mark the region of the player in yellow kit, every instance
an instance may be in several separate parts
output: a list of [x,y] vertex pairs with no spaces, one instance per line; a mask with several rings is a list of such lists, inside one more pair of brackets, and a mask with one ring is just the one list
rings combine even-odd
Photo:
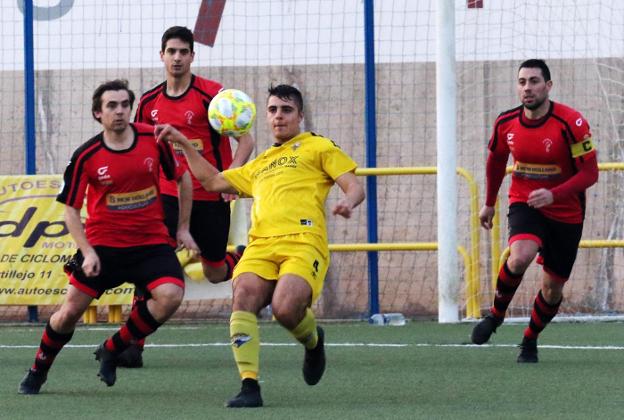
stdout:
[[300,124],[303,119],[303,100],[300,92],[288,84],[270,88],[267,103],[267,119],[276,143],[256,158],[241,167],[220,172],[198,154],[186,137],[169,125],[156,126],[156,133],[159,139],[178,143],[183,149],[192,172],[206,190],[240,194],[254,199],[251,212],[252,226],[249,232],[249,244],[234,271],[233,296],[233,310],[230,321],[230,333],[233,352],[242,381],[241,392],[226,403],[227,407],[259,407],[263,404],[258,383],[260,342],[256,314],[270,303],[275,319],[306,347],[302,374],[307,384],[316,385],[325,371],[324,330],[318,326],[310,306],[321,293],[329,262],[329,256],[324,207],[328,192],[335,182],[345,194],[334,207],[332,213],[349,218],[354,208],[364,200],[365,194],[354,173],[357,164],[331,140],[310,132],[300,132]]

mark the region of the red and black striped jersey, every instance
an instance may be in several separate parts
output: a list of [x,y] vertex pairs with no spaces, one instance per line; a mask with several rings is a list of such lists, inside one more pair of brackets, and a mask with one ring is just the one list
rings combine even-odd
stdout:
[[102,132],[86,142],[75,151],[64,173],[64,181],[61,191],[57,197],[57,201],[81,210],[86,195],[87,215],[85,226],[86,235],[90,244],[117,247],[126,247],[152,244],[173,243],[164,224],[164,215],[160,197],[159,178],[164,171],[174,182],[184,174],[185,170],[177,161],[169,144],[160,142],[155,139],[152,126],[145,124],[135,123],[130,125],[134,132],[134,141],[127,150],[113,150],[106,146]]
[[[222,84],[193,75],[188,89],[182,95],[175,97],[169,96],[166,92],[167,86],[165,81],[147,92],[141,97],[135,117],[135,122],[142,122],[154,125],[159,124],[169,124],[176,128],[189,139],[199,153],[209,162],[220,171],[227,169],[232,163],[232,152],[229,138],[219,134],[210,126],[207,113],[209,104],[213,97],[222,89]],[[193,175],[193,200],[216,201],[220,199],[220,194],[206,191]],[[174,183],[161,177],[161,189],[163,194],[177,196],[177,189]],[[180,147],[173,145],[179,161],[187,168],[186,159]]]
[[537,120],[530,120],[524,114],[522,106],[502,113],[497,119],[488,146],[496,160],[506,161],[510,153],[514,159],[511,185],[509,191],[509,203],[526,202],[531,191],[542,188],[550,189],[556,197],[554,203],[539,209],[546,217],[566,223],[581,223],[584,217],[585,199],[584,189],[580,194],[556,195],[557,187],[564,183],[576,174],[585,160],[592,159],[595,167],[595,152],[592,142],[589,124],[579,112],[565,105],[551,101],[549,110],[545,116]]

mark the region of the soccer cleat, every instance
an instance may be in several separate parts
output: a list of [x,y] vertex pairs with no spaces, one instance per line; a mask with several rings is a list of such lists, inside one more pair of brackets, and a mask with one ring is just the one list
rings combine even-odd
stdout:
[[31,368],[24,377],[21,382],[19,386],[18,393],[28,395],[38,394],[42,385],[46,382],[47,376],[47,372],[40,372],[36,371]]
[[138,347],[137,345],[131,345],[117,356],[117,367],[134,368],[143,368],[143,362],[142,355],[143,349]]
[[517,359],[518,363],[538,363],[538,357],[537,340],[524,337],[522,342],[519,346],[520,348],[520,352]]
[[473,329],[471,336],[471,341],[475,344],[480,345],[485,343],[489,340],[491,336],[496,330],[503,322],[504,318],[498,318],[490,313],[483,318]]
[[226,403],[226,407],[233,408],[246,408],[261,407],[263,406],[263,402],[260,391],[260,387],[257,380],[248,378],[243,380],[240,393],[231,399]]
[[105,348],[104,344],[101,344],[94,353],[96,360],[100,362],[100,368],[98,374],[97,374],[103,382],[107,384],[107,386],[112,386],[116,383],[116,379],[117,357],[112,353]]
[[303,374],[305,382],[309,385],[314,385],[318,383],[322,377],[325,370],[326,361],[324,347],[324,331],[321,327],[317,326],[318,341],[316,347],[310,350],[306,348],[303,366]]

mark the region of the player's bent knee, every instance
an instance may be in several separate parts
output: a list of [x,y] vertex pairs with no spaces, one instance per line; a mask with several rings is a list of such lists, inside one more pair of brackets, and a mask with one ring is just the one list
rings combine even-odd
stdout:
[[169,283],[159,286],[151,291],[153,299],[160,305],[164,307],[171,308],[177,308],[181,303],[183,299],[184,295],[184,289],[177,285]]
[[227,280],[226,277],[227,272],[227,268],[225,264],[218,266],[213,266],[203,262],[202,263],[203,272],[205,277],[210,283],[215,284],[221,283]]
[[305,316],[306,304],[292,300],[284,302],[277,302],[274,300],[271,306],[273,315],[280,324],[287,326],[296,326],[301,320]]
[[510,257],[507,261],[507,265],[510,271],[515,275],[522,275],[527,269],[531,263],[534,257],[534,255],[530,257],[525,255],[516,256]]
[[213,284],[218,284],[226,281],[225,274],[221,275],[222,276],[216,275],[212,272],[210,273],[204,270],[204,275],[208,282],[212,283]]

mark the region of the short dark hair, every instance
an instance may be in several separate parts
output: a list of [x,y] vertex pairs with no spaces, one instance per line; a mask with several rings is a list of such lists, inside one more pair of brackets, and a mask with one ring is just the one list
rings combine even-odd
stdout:
[[189,44],[190,50],[193,53],[194,45],[194,37],[192,31],[186,27],[178,26],[174,26],[169,28],[163,33],[161,41],[161,52],[165,51],[167,41],[171,39],[179,39]]
[[271,85],[268,90],[269,97],[274,96],[279,98],[283,100],[291,100],[295,103],[298,108],[299,112],[303,112],[303,100],[301,92],[293,86],[284,84],[279,84],[281,85],[275,86]]
[[551,76],[550,71],[544,60],[540,59],[530,59],[523,62],[518,69],[518,73],[522,68],[537,68],[541,69],[542,75],[546,82],[551,80]]
[[115,91],[124,90],[128,92],[130,104],[131,109],[135,99],[135,95],[133,91],[129,89],[128,85],[128,81],[124,79],[115,79],[117,80],[108,81],[101,84],[97,87],[93,94],[92,99],[92,116],[96,121],[101,122],[101,119],[95,116],[95,113],[102,110],[102,95],[107,91]]

